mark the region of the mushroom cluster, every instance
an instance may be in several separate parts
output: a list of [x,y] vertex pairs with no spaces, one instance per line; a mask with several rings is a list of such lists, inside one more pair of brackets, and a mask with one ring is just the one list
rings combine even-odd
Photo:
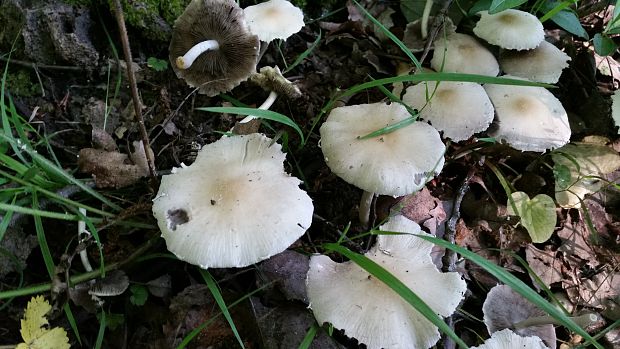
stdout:
[[[422,83],[408,88],[403,100],[412,107],[419,110],[421,118],[428,121],[446,137],[456,141],[467,140],[475,134],[487,130],[495,115],[495,127],[487,133],[499,140],[504,141],[514,148],[523,151],[543,152],[561,147],[569,141],[571,134],[567,114],[559,100],[544,88],[486,84],[484,88],[472,83],[441,82],[437,83]],[[435,40],[431,67],[438,71],[496,76],[502,71],[506,74],[501,77],[547,83],[557,83],[563,69],[567,67],[570,57],[544,39],[543,26],[536,17],[526,12],[509,9],[493,15],[483,10],[480,19],[473,30],[476,35],[489,43],[500,47],[499,61],[492,52],[474,38],[466,34],[451,32]]]

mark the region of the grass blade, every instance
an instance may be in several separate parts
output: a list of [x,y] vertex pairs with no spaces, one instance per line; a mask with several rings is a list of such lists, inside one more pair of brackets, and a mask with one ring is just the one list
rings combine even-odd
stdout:
[[303,52],[296,58],[294,62],[281,72],[284,74],[288,72],[298,65],[307,57],[311,54],[318,45],[322,37],[322,34],[320,30],[319,33],[315,41]]
[[332,250],[341,254],[360,266],[369,273],[380,280],[394,291],[410,304],[427,319],[436,326],[444,333],[450,337],[462,348],[468,349],[468,347],[441,318],[428,305],[397,278],[375,262],[363,255],[354,252],[338,244],[329,243],[323,246],[328,250]]
[[245,348],[245,347],[236,327],[219,289],[217,284],[210,273],[204,269],[199,269],[200,272],[207,285],[220,309],[227,321],[241,348]]
[[298,349],[309,349],[314,339],[315,338],[319,328],[318,324],[315,322],[310,328],[307,332],[299,346]]
[[198,110],[210,112],[221,113],[227,113],[245,115],[252,115],[258,118],[275,121],[288,126],[292,127],[299,135],[301,139],[302,143],[304,143],[304,136],[300,128],[293,120],[286,116],[282,114],[269,110],[257,109],[253,108],[231,107],[203,107],[201,108],[195,108]]
[[[39,214],[34,214],[35,229],[41,252],[43,256],[44,262],[49,275],[52,280],[54,276],[55,264],[51,255],[46,239],[41,217]],[[35,191],[32,195],[32,206],[34,210],[38,210],[39,206],[39,202],[37,193]]]
[[529,287],[522,281],[505,270],[501,267],[466,249],[435,237],[422,235],[415,235],[442,247],[449,249],[459,254],[463,257],[477,264],[499,280],[510,287],[516,292],[557,320],[567,328],[583,337],[586,340],[591,342],[596,348],[603,349],[603,347],[598,343],[583,329],[575,323],[559,309],[547,301]]

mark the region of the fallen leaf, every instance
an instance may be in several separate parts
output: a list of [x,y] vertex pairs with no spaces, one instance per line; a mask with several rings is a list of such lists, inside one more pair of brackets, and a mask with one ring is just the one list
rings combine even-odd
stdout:
[[148,175],[149,171],[145,152],[143,147],[142,142],[134,142],[135,151],[128,156],[116,151],[108,151],[90,148],[85,148],[80,150],[78,158],[78,166],[81,172],[90,173],[94,177],[97,188],[122,188],[136,183],[139,179]]
[[[547,250],[539,250],[530,243],[526,248],[526,260],[530,267],[547,287],[554,283],[562,281],[562,264],[560,260],[555,257],[555,252]],[[538,284],[532,277],[533,284],[539,291],[540,289]]]
[[59,349],[70,348],[68,337],[64,329],[59,327],[48,329],[44,326],[49,325],[45,315],[51,310],[51,306],[47,300],[42,296],[38,296],[33,298],[28,302],[24,317],[21,321],[21,328],[20,332],[25,343],[17,344],[17,349]]

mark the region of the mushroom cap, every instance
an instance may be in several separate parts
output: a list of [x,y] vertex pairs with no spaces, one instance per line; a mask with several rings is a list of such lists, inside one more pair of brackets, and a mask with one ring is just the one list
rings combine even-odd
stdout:
[[[330,322],[337,328],[344,330],[346,335],[356,338],[370,349],[377,348],[428,348],[435,344],[440,337],[438,330],[435,326],[390,288],[353,262],[335,263],[328,256],[319,255],[311,257],[306,284],[310,306],[319,324]],[[443,273],[434,266],[430,254],[434,244],[410,234],[430,235],[421,231],[418,224],[401,216],[395,216],[379,228],[384,231],[400,232],[407,233],[402,235],[379,235],[376,244],[365,255],[395,276],[417,295],[440,316],[448,316],[453,313],[463,297],[467,285],[457,272]]]
[[[259,42],[258,38],[249,32],[244,20],[243,10],[232,0],[192,0],[183,13],[175,22],[169,49],[169,57],[173,69],[178,77],[183,79],[192,87],[199,87],[201,93],[211,96],[230,90],[246,80],[251,73],[255,71]],[[177,57],[185,55],[194,45],[206,40],[217,40],[220,49],[206,51],[199,56],[188,69],[179,69],[175,64]]]
[[488,11],[480,11],[481,18],[473,29],[474,34],[492,44],[506,49],[517,50],[529,50],[538,46],[544,39],[544,30],[542,24],[537,17],[527,12],[513,9],[508,9],[495,14],[489,14]]
[[493,333],[490,338],[485,341],[482,345],[469,348],[472,349],[525,349],[523,348],[532,349],[548,349],[541,340],[539,337],[522,337],[508,329],[504,329],[504,330]]
[[496,76],[499,74],[499,65],[494,55],[484,46],[473,37],[465,34],[457,33],[453,33],[445,38],[440,36],[434,42],[435,47],[432,59],[430,63],[432,68],[438,71],[463,73]]
[[375,103],[334,108],[320,129],[322,150],[327,164],[334,173],[346,181],[366,191],[384,195],[400,196],[412,193],[422,188],[428,180],[440,172],[443,167],[445,147],[437,130],[424,122],[416,122],[390,133],[368,139],[357,139],[384,127],[411,117],[403,105],[396,103],[389,104]]
[[568,62],[572,59],[568,55],[549,42],[543,41],[538,47],[531,50],[518,51],[514,50],[503,50],[500,54],[500,64],[504,73],[525,78],[534,81],[545,83],[557,83],[561,75],[563,69],[569,66]]
[[[444,82],[439,83],[435,82],[421,83],[407,88],[403,101],[412,107],[419,110],[420,117],[429,121],[437,129],[444,132],[444,136],[456,141],[460,141],[470,138],[473,134],[486,130],[494,118],[494,108],[483,87],[479,84],[468,82]],[[431,98],[427,103],[426,99],[427,93]]]
[[257,36],[262,41],[269,42],[275,39],[286,39],[292,35],[300,31],[304,25],[304,17],[303,12],[288,1],[284,0],[271,0],[255,5],[246,7],[244,10],[246,18],[250,31]]
[[[492,136],[508,143],[511,147],[523,151],[532,151],[541,152],[563,146],[570,140],[571,132],[568,120],[567,114],[560,101],[547,90],[541,87],[500,85],[486,84],[484,87],[495,108],[497,118],[499,122],[497,130],[488,133]],[[506,75],[507,79],[516,77]]]
[[[614,92],[611,96],[611,112],[612,118],[616,127],[620,126],[620,92],[616,91],[614,91]],[[618,130],[618,134],[620,134],[620,127]]]
[[283,163],[285,156],[279,144],[259,133],[243,136],[225,137],[202,148],[193,164],[187,167],[177,168],[173,174],[163,177],[158,194],[153,203],[153,212],[169,250],[180,259],[204,268],[215,267],[242,267],[265,259],[284,250],[300,237],[311,224],[313,212],[312,201],[305,192],[298,187],[300,181],[284,172]]
[[[529,318],[542,316],[546,315],[546,313],[514,291],[508,285],[497,285],[490,290],[483,305],[484,322],[488,330],[491,334],[504,329],[513,329],[514,325]],[[531,336],[535,336],[543,340],[551,349],[555,349],[557,340],[554,326],[551,324],[527,327],[515,330],[516,334],[526,337]]]

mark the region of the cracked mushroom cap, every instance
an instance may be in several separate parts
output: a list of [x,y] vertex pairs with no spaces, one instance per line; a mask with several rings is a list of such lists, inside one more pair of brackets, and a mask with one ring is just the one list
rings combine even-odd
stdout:
[[[444,136],[456,141],[460,141],[470,138],[474,134],[486,130],[492,122],[494,115],[494,108],[483,87],[479,84],[468,82],[444,82],[439,83],[435,82],[421,83],[407,88],[403,101],[412,107],[419,110],[420,117],[429,121],[437,129],[444,132]],[[427,94],[431,98],[427,103],[426,98]]]
[[411,117],[403,105],[396,103],[375,103],[334,108],[320,129],[322,150],[327,164],[334,173],[346,181],[366,191],[384,195],[400,196],[412,193],[422,188],[428,180],[439,173],[443,167],[445,147],[437,130],[426,123],[416,122],[390,133],[368,139],[358,138]]
[[536,48],[544,39],[544,29],[542,24],[537,17],[527,12],[512,9],[508,9],[495,14],[489,14],[487,10],[480,12],[481,18],[473,29],[474,34],[492,44],[505,49],[518,50],[528,50]]
[[[484,87],[495,108],[498,124],[496,130],[488,132],[490,135],[509,144],[513,148],[523,151],[531,151],[542,152],[563,146],[570,140],[571,132],[566,111],[559,100],[551,93],[542,87],[520,86],[486,84]],[[505,78],[518,78],[506,75]]]
[[[192,87],[199,87],[201,93],[211,96],[230,90],[246,80],[251,73],[255,71],[259,42],[258,38],[249,32],[245,23],[243,11],[233,0],[192,0],[181,16],[175,22],[169,49],[169,57],[173,69],[178,77],[183,79]],[[182,69],[177,66],[177,59],[185,55],[192,47],[206,40],[213,40],[217,41],[219,48],[207,51],[199,55],[190,67],[186,69]]]
[[465,34],[457,33],[453,33],[445,38],[440,36],[434,41],[435,49],[430,64],[433,69],[438,71],[475,74],[491,76],[497,76],[499,73],[499,65],[494,55],[485,47],[473,37]]
[[[356,338],[370,349],[379,348],[429,348],[439,340],[440,334],[435,326],[390,288],[353,262],[335,263],[328,256],[318,255],[311,257],[306,284],[310,306],[319,324],[330,321],[336,328],[344,330],[347,336]],[[433,244],[411,234],[429,235],[421,231],[418,224],[401,216],[394,216],[379,229],[386,231],[407,233],[400,235],[379,235],[375,246],[364,255],[378,264],[400,280],[417,295],[438,314],[445,317],[453,313],[463,297],[467,285],[457,272],[441,273],[433,263],[430,255]]]
[[[542,316],[546,315],[546,313],[514,291],[508,285],[497,285],[490,290],[483,305],[484,322],[489,333],[493,334],[504,329],[513,329],[516,324],[529,318]],[[555,349],[557,340],[554,325],[548,323],[547,325],[533,326],[517,329],[514,331],[519,335],[526,337],[533,336],[540,338],[548,345],[550,349]]]
[[299,188],[300,181],[284,172],[283,163],[285,156],[279,144],[259,133],[243,136],[225,137],[202,148],[193,164],[187,167],[177,168],[173,174],[163,177],[158,194],[153,203],[153,212],[169,250],[180,259],[204,268],[215,267],[242,267],[261,261],[284,250],[299,238],[308,228],[312,222],[313,204],[307,194]]
[[480,346],[472,347],[470,349],[546,349],[550,349],[537,337],[522,337],[508,329],[501,330],[503,331],[496,332]]
[[525,78],[534,81],[553,84],[558,82],[564,68],[569,67],[568,63],[571,59],[568,55],[549,42],[543,41],[536,49],[520,51],[512,50],[503,50],[500,54],[500,64],[504,73]]
[[269,42],[275,39],[281,39],[285,40],[292,35],[300,31],[304,25],[303,12],[288,1],[284,0],[271,0],[255,5],[246,7],[244,10],[247,22],[251,33],[257,35],[260,40],[265,42]]

